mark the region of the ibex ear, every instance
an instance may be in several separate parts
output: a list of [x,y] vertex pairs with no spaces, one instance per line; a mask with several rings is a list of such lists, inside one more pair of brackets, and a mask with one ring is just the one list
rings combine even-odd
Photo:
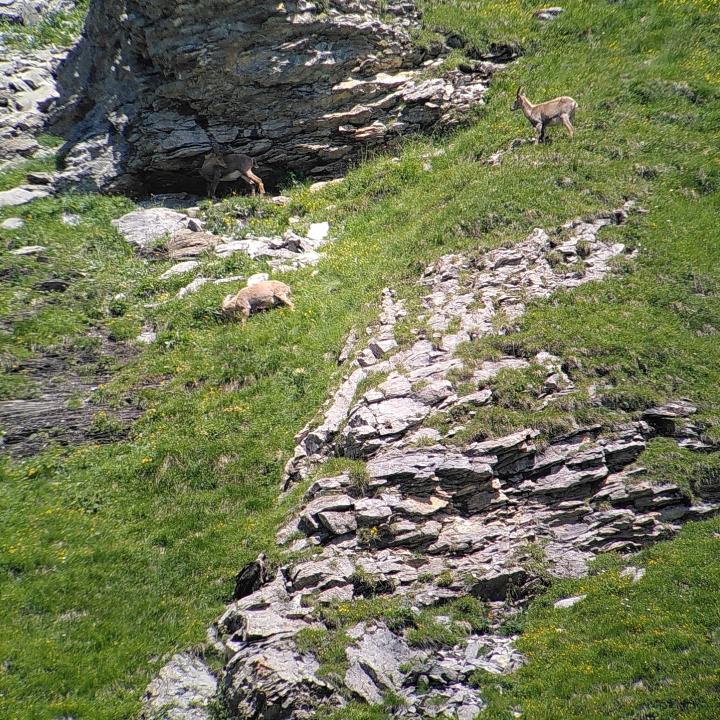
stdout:
[[519,86],[517,91],[517,95],[515,96],[520,97],[523,93],[523,87],[521,86]]

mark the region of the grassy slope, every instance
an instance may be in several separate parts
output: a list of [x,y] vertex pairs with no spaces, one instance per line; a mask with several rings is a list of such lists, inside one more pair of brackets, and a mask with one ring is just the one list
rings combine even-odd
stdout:
[[[0,587],[7,627],[0,636],[0,716],[14,718],[128,718],[144,685],[169,651],[203,640],[204,628],[221,607],[236,569],[271,541],[284,510],[276,506],[278,479],[295,433],[320,405],[336,373],[333,357],[350,327],[372,317],[378,292],[388,283],[401,288],[438,254],[518,241],[535,225],[552,226],[580,213],[616,206],[627,196],[638,196],[651,212],[616,231],[619,239],[640,248],[637,271],[531,309],[521,331],[522,344],[582,358],[582,372],[609,374],[637,406],[656,398],[685,394],[699,402],[710,433],[716,434],[720,415],[720,350],[716,341],[720,280],[717,236],[720,106],[716,2],[566,2],[567,13],[545,28],[533,22],[526,2],[431,2],[427,22],[460,31],[480,48],[493,39],[520,39],[528,55],[496,83],[476,125],[441,144],[448,152],[423,173],[421,154],[429,144],[410,144],[396,165],[381,157],[356,169],[343,184],[318,197],[296,188],[291,207],[260,223],[272,227],[293,212],[308,219],[330,219],[340,236],[317,275],[305,271],[292,276],[299,312],[280,311],[256,318],[245,327],[217,324],[212,313],[225,289],[208,286],[185,300],[149,310],[143,304],[168,297],[183,281],[155,281],[163,265],[146,268],[113,233],[107,221],[127,209],[126,201],[71,196],[37,202],[15,213],[29,219],[24,230],[1,235],[15,246],[32,242],[48,245],[49,266],[2,255],[2,268],[23,268],[0,292],[2,315],[23,314],[0,338],[4,363],[58,344],[71,348],[88,341],[88,328],[104,328],[118,338],[131,337],[146,316],[158,323],[160,340],[100,391],[110,401],[130,391],[149,409],[127,442],[49,451],[27,462],[0,461]],[[713,680],[696,659],[715,657],[719,580],[713,548],[713,523],[690,528],[683,540],[652,551],[656,563],[637,589],[627,589],[631,611],[652,595],[662,610],[636,626],[653,667],[640,673],[657,680],[630,710],[606,687],[609,675],[591,660],[599,637],[614,640],[612,684],[634,681],[636,644],[626,627],[589,618],[615,618],[622,592],[604,593],[617,576],[604,574],[585,582],[593,602],[572,609],[561,652],[547,637],[557,618],[541,607],[533,611],[523,648],[535,659],[505,695],[494,697],[491,717],[506,718],[509,705],[520,704],[526,717],[711,717],[679,706],[692,678],[696,703],[707,707]],[[497,168],[474,162],[527,130],[523,119],[508,112],[512,91],[522,81],[536,98],[568,92],[580,102],[576,141],[520,149]],[[41,298],[31,284],[70,263],[88,274],[60,297]],[[667,642],[688,633],[691,654],[653,653],[652,637],[661,629]],[[82,214],[86,224],[71,232],[58,220],[64,208]],[[684,571],[689,585],[687,605],[673,603],[671,595]],[[120,291],[129,297],[120,317],[111,318],[110,297]],[[207,270],[221,275],[236,269],[238,261],[207,261]],[[659,450],[655,464],[672,472],[675,465]],[[597,670],[577,677],[583,663]],[[160,387],[141,389],[149,379]]]

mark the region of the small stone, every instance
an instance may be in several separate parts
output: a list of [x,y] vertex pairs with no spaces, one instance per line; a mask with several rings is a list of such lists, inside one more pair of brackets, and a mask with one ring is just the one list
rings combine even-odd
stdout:
[[[167,251],[170,258],[179,260],[197,257],[205,252],[213,249],[221,242],[221,238],[211,233],[206,232],[201,229],[196,230],[189,227],[179,229],[173,233],[167,243]],[[197,220],[189,219],[187,224],[197,223]]]
[[61,217],[61,221],[66,225],[71,226],[76,226],[80,224],[82,220],[81,216],[71,213],[63,213]]
[[319,181],[312,184],[308,187],[309,192],[314,193],[320,191],[326,187],[337,184],[342,182],[342,178],[332,179],[334,180],[323,181]]
[[10,254],[18,256],[36,255],[48,249],[44,246],[38,245],[31,245],[18,248],[14,250],[10,251]]
[[136,338],[136,342],[144,344],[149,344],[153,343],[156,339],[157,335],[154,329],[150,326],[144,326],[140,334]]
[[564,8],[557,6],[553,7],[549,7],[538,10],[534,13],[534,17],[539,20],[544,21],[549,21],[554,19],[564,12]]
[[460,406],[460,405],[479,406],[487,404],[490,400],[492,396],[492,391],[488,389],[484,389],[459,398],[454,404]]
[[267,281],[270,277],[268,273],[256,273],[247,278],[246,287],[250,287],[259,283]]
[[311,224],[307,233],[307,237],[311,240],[317,242],[322,242],[327,238],[329,231],[329,222],[320,222]]
[[643,578],[646,573],[645,568],[641,568],[634,566],[628,566],[623,569],[620,573],[620,577],[625,577],[629,578],[633,584],[638,582],[639,580]]
[[144,716],[153,718],[162,717],[172,720],[210,720],[212,711],[211,704],[217,690],[217,680],[206,665],[197,656],[186,653],[179,653],[173,657],[169,663],[163,667],[157,677],[148,685],[142,701],[145,711]]
[[482,708],[476,705],[466,705],[461,706],[456,710],[457,720],[475,720],[479,716],[482,711]]
[[187,296],[196,292],[197,290],[208,282],[208,279],[203,277],[198,277],[192,281],[187,285],[180,289],[176,295],[176,299],[181,299]]
[[357,529],[357,521],[354,513],[350,512],[335,512],[330,511],[326,512],[320,512],[317,517],[325,528],[335,535],[341,535],[353,532]]
[[554,608],[559,609],[564,609],[569,608],[586,598],[585,594],[582,595],[574,596],[566,598],[559,600],[554,603]]
[[364,498],[355,502],[355,507],[356,515],[358,524],[366,526],[376,526],[382,524],[390,518],[392,514],[390,507],[385,504],[382,500],[371,498]]
[[[8,230],[16,230],[21,228],[25,225],[25,221],[20,218],[15,217],[11,217],[6,219],[0,223],[0,228]],[[28,246],[31,247],[42,247],[40,246]],[[13,254],[22,254],[17,252],[16,252]]]
[[186,261],[177,263],[160,275],[160,280],[165,280],[175,276],[183,274],[191,271],[199,265],[199,261]]
[[25,186],[16,188],[9,190],[0,192],[0,207],[6,207],[23,205],[37,199],[48,197],[50,194],[48,190],[35,186]]

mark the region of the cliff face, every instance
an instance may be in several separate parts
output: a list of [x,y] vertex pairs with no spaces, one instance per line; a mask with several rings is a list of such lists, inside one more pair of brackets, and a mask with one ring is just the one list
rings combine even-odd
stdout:
[[195,0],[181,3],[174,0],[96,0],[91,7],[81,42],[60,71],[59,86],[62,97],[55,123],[72,131],[64,152],[66,181],[92,188],[123,190],[202,189],[196,170],[215,139],[225,148],[257,158],[261,175],[271,183],[292,174],[326,177],[339,174],[360,151],[383,146],[395,136],[454,124],[459,114],[481,99],[492,65],[479,63],[466,74],[455,70],[437,78],[437,59],[445,48],[440,42],[420,50],[411,39],[412,30],[419,27],[419,16],[413,3],[372,0],[331,0],[278,2],[274,0]]

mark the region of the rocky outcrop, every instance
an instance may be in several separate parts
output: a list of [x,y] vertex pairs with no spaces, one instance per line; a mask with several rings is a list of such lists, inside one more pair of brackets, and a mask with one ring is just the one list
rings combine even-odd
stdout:
[[143,720],[212,720],[211,707],[215,697],[217,680],[201,659],[188,653],[179,653],[166,665],[148,687],[143,699],[144,707]]
[[213,140],[229,150],[250,155],[259,161],[258,174],[270,185],[290,174],[337,177],[360,152],[384,146],[397,137],[433,128],[453,126],[467,109],[481,101],[495,65],[478,61],[463,66],[467,71],[439,72],[437,59],[446,50],[440,41],[420,49],[411,38],[421,21],[414,3],[405,1],[341,0],[238,3],[233,0],[199,0],[190,4],[171,1],[97,0],[92,3],[81,42],[63,66],[59,84],[63,97],[56,115],[56,126],[71,135],[62,155],[68,167],[63,182],[108,190],[205,189],[197,171]]
[[50,14],[71,9],[75,4],[75,0],[0,0],[0,21],[21,25],[35,25]]
[[[178,275],[190,273],[200,266],[198,258],[205,255],[226,258],[240,252],[255,260],[265,260],[270,268],[277,273],[284,273],[317,264],[325,255],[318,251],[331,240],[329,222],[312,222],[302,236],[289,227],[282,235],[266,236],[246,235],[240,238],[215,235],[205,229],[205,223],[196,217],[198,207],[188,208],[184,212],[164,207],[150,207],[135,210],[111,222],[123,237],[140,251],[151,256],[164,256],[180,261],[163,272],[158,279],[166,280]],[[243,280],[245,276],[235,276],[213,279],[198,276],[179,291],[175,297],[181,299],[193,293],[209,282],[221,284]]]
[[[57,96],[54,75],[60,62],[66,57],[66,52],[53,49],[43,49],[30,52],[11,51],[0,51],[0,168],[44,152],[35,137],[43,128],[47,119],[45,113]],[[3,7],[0,0],[0,12]]]
[[[472,720],[480,715],[485,701],[469,680],[475,671],[510,673],[523,662],[509,631],[499,631],[523,600],[542,588],[548,576],[573,577],[586,573],[588,561],[603,551],[632,552],[675,533],[682,522],[716,513],[719,503],[695,502],[674,483],[650,484],[635,463],[651,438],[664,434],[690,450],[710,451],[693,419],[696,407],[681,399],[609,427],[578,425],[541,443],[538,431],[527,427],[502,437],[471,436],[460,442],[461,420],[496,402],[493,381],[501,371],[532,368],[543,379],[537,407],[560,402],[575,388],[560,359],[544,351],[531,358],[502,357],[463,369],[461,385],[456,379],[464,364],[454,351],[461,342],[494,333],[495,318],[518,319],[528,301],[605,276],[612,259],[627,253],[623,245],[603,240],[602,228],[624,222],[633,204],[616,211],[569,223],[553,232],[535,229],[523,243],[473,259],[447,255],[428,268],[423,277],[425,292],[414,343],[401,349],[394,336],[395,322],[407,312],[389,289],[383,296],[381,315],[366,347],[357,352],[345,380],[321,417],[299,435],[295,455],[287,467],[287,485],[316,474],[326,458],[342,456],[360,459],[363,468],[312,480],[296,514],[277,536],[298,558],[256,591],[232,603],[209,631],[209,640],[227,659],[218,687],[219,698],[233,718],[309,718],[352,697],[375,704],[389,696],[402,698],[392,713],[398,717],[451,717]],[[454,616],[456,604],[469,597],[490,609],[485,626]],[[361,622],[343,624],[342,617],[354,603],[382,594],[382,601]],[[329,671],[322,664],[324,643],[343,642],[344,658]],[[432,651],[417,637],[421,627],[433,629]],[[441,432],[428,421],[440,416],[457,420]],[[630,566],[624,575],[629,583],[641,581],[643,572]],[[559,601],[559,611],[583,600],[578,596]],[[309,645],[301,639],[314,632],[325,638]],[[378,383],[366,389],[374,373]]]

